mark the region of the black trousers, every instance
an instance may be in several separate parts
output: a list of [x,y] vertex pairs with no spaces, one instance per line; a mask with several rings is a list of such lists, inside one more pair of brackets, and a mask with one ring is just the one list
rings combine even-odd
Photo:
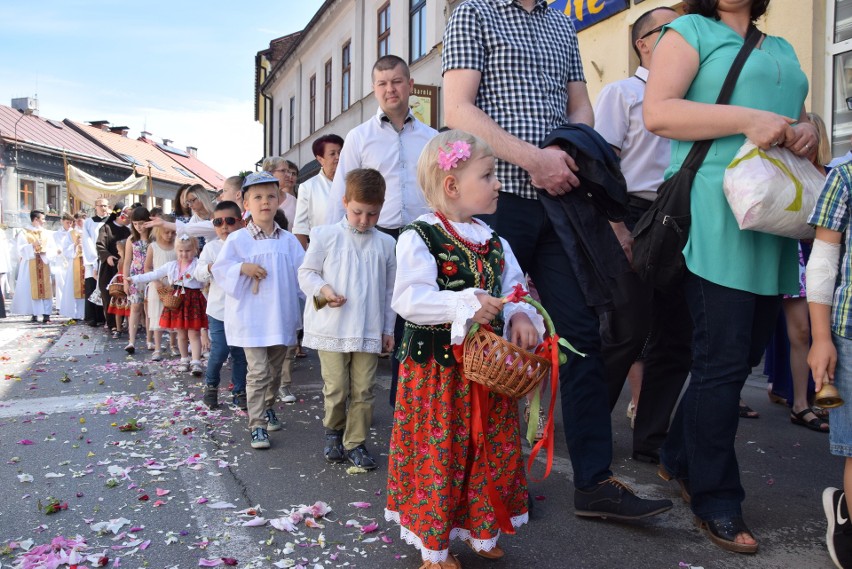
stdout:
[[85,293],[84,318],[87,323],[103,324],[105,320],[103,309],[90,301],[89,300],[90,295],[93,294],[97,287],[97,279],[93,277],[85,278],[84,286]]
[[[394,408],[395,404],[398,382],[400,362],[396,357],[397,349],[401,343],[404,331],[404,319],[398,316],[395,321],[394,332],[394,349],[391,354],[391,382],[389,396],[390,407]],[[402,228],[392,229],[376,226],[376,229],[391,236],[397,241]]]
[[[643,283],[633,272],[623,275],[617,284],[622,293],[615,296],[624,299],[615,309],[604,314],[601,319],[602,348],[609,391],[610,410],[617,403],[630,367],[644,351],[644,373],[633,433],[633,452],[655,457],[667,433],[672,413],[690,369],[692,358],[691,344],[692,336],[692,322],[683,290],[665,294]],[[648,200],[630,198],[630,215],[625,224],[631,229],[652,203]]]

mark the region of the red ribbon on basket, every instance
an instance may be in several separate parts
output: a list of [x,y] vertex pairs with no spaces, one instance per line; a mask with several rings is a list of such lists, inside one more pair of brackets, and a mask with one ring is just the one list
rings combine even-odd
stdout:
[[[550,377],[551,393],[547,420],[542,438],[533,446],[528,459],[527,468],[531,481],[536,482],[542,481],[548,477],[552,468],[554,445],[553,433],[554,429],[554,407],[557,396],[559,377],[559,337],[554,333],[546,338],[538,351],[550,359],[551,363]],[[547,455],[546,466],[544,476],[540,479],[532,478],[532,466],[538,454],[543,446],[546,447]]]
[[[551,391],[551,397],[548,410],[548,418],[544,431],[542,439],[533,446],[528,459],[527,470],[530,475],[530,480],[538,482],[547,478],[551,472],[553,459],[554,445],[553,435],[554,427],[553,419],[555,402],[558,394],[559,370],[560,364],[566,362],[567,358],[560,350],[560,346],[564,346],[568,349],[581,357],[586,355],[579,352],[566,340],[560,338],[556,332],[554,323],[543,306],[530,295],[521,284],[515,284],[511,293],[504,297],[503,302],[526,302],[535,308],[541,315],[544,321],[547,333],[542,344],[536,349],[536,353],[549,359],[551,363],[550,377]],[[547,456],[544,476],[540,479],[533,478],[531,474],[533,464],[542,447],[546,448]],[[531,416],[530,421],[536,420]]]

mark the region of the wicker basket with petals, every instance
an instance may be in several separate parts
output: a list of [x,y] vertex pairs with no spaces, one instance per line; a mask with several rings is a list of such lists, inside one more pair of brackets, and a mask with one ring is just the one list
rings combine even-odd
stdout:
[[163,285],[156,291],[164,307],[173,310],[178,308],[181,306],[183,298],[180,294],[176,294],[176,289],[171,285]]
[[119,273],[112,278],[107,287],[108,292],[110,296],[119,299],[126,298],[126,294],[123,287],[124,283],[123,276]]
[[543,379],[550,374],[551,362],[547,359],[525,350],[511,343],[494,333],[480,327],[465,338],[463,363],[465,376],[470,380],[483,385],[495,393],[519,399],[539,385]]

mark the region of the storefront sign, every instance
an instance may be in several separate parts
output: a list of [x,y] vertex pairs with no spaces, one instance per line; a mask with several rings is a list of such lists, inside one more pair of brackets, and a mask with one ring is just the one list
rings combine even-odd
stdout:
[[629,0],[548,0],[551,8],[561,11],[571,18],[577,31],[582,30],[602,21],[611,16],[628,8]]
[[409,99],[409,105],[415,117],[422,122],[433,128],[438,128],[437,124],[438,118],[438,88],[434,86],[414,84]]

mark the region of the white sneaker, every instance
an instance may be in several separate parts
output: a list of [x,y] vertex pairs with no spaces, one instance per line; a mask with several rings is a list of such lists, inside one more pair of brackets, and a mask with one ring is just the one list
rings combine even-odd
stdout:
[[176,369],[177,369],[178,372],[186,372],[190,371],[190,363],[188,359],[181,359]]
[[190,370],[192,375],[198,377],[202,375],[203,371],[200,361],[191,361]]
[[287,403],[295,403],[297,400],[296,396],[292,393],[289,387],[283,386],[280,390],[280,395],[282,402]]
[[162,352],[156,350],[152,352],[150,359],[153,361],[160,361],[163,359]]

